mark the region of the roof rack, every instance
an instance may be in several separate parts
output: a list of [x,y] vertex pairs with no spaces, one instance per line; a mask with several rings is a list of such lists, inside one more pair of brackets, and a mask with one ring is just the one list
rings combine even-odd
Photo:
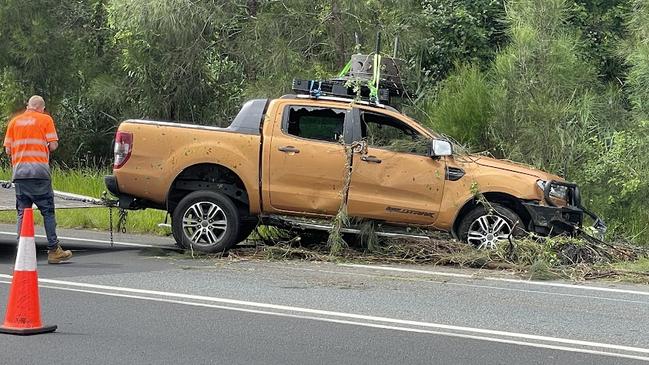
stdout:
[[292,98],[309,99],[313,99],[329,101],[350,103],[354,103],[364,105],[386,109],[392,111],[399,113],[399,111],[390,105],[373,103],[363,100],[359,100],[352,98],[339,97],[331,96],[316,96],[301,94],[296,95],[285,95],[281,98]]
[[[338,75],[332,79],[324,80],[308,80],[294,79],[292,85],[293,91],[299,94],[316,98],[329,97],[335,97],[366,102],[376,106],[393,104],[393,98],[400,99],[407,94],[401,76],[400,70],[403,69],[404,62],[396,57],[398,46],[398,38],[396,36],[393,57],[385,56],[380,53],[381,39],[381,33],[377,32],[376,49],[374,53],[366,54],[354,54]],[[361,49],[357,35],[355,33],[357,49]]]

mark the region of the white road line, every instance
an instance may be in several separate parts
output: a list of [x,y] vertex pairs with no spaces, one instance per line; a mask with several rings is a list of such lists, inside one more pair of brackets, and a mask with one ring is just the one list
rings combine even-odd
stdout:
[[348,267],[363,268],[382,270],[398,272],[418,273],[439,276],[451,277],[466,278],[476,278],[476,276],[468,274],[451,273],[443,272],[432,271],[412,269],[399,268],[382,266],[366,265],[358,264],[339,264],[338,266]]
[[[317,315],[373,322],[382,322],[384,326],[391,324],[412,326],[442,330],[472,333],[472,335],[462,334],[461,336],[487,335],[513,338],[519,340],[530,340],[602,349],[623,351],[640,354],[649,354],[649,349],[643,348],[563,338],[485,329],[441,324],[437,323],[408,320],[332,311],[248,301],[197,295],[121,287],[48,279],[39,279],[40,283],[69,286],[73,288],[56,287],[60,290],[82,291],[73,287],[113,291],[183,299],[195,300],[248,307],[252,307],[313,315]],[[107,293],[103,292],[99,294],[108,295],[122,296],[125,294]],[[359,325],[376,326],[378,325],[359,321]],[[164,300],[160,298],[142,297],[148,300]],[[13,278],[9,275],[0,274],[0,278]],[[319,316],[311,319],[322,320]],[[231,310],[244,310],[236,307]],[[548,346],[550,345],[536,344],[540,346]]]
[[[110,244],[110,240],[102,240],[81,238],[69,237],[65,237],[59,236],[58,238],[61,240],[71,241],[88,242],[103,243]],[[114,241],[113,244],[117,245],[137,247],[160,248],[166,248],[166,246],[143,244],[126,242]],[[7,235],[16,236],[16,232],[10,232],[0,231],[0,234]],[[42,238],[47,238],[43,235],[35,235],[35,237]],[[170,246],[167,248],[172,248],[171,246]]]
[[[558,296],[585,299],[591,299],[616,302],[638,304],[649,304],[649,301],[632,300],[590,295],[572,294],[556,292],[541,290],[523,289],[499,286],[475,284],[433,280],[415,277],[392,276],[391,278],[397,278],[400,280],[424,282],[442,284],[448,286],[456,286],[506,291]],[[289,269],[294,270],[315,271],[325,273],[341,275],[347,275],[376,278],[380,278],[381,276],[377,274],[354,273],[338,271],[317,269],[291,268]]]
[[[649,357],[612,352],[593,350],[573,347],[552,345],[540,343],[528,342],[481,336],[430,330],[406,327],[385,325],[363,322],[336,319],[283,313],[210,304],[177,300],[104,292],[53,286],[49,285],[39,285],[43,288],[117,297],[142,300],[209,308],[228,310],[233,311],[300,319],[311,320],[330,323],[342,324],[414,333],[438,335],[450,337],[492,342],[530,347],[589,354],[620,358],[649,361]],[[0,280],[0,283],[10,284],[10,282]]]
[[339,266],[357,268],[362,268],[378,270],[401,272],[421,273],[422,274],[438,276],[450,276],[477,279],[495,281],[533,285],[551,287],[555,287],[575,289],[617,293],[649,296],[649,292],[624,289],[620,289],[599,287],[582,285],[568,284],[552,282],[543,282],[527,280],[511,279],[492,277],[486,277],[462,274],[457,274],[442,272],[422,270],[398,268],[392,267],[355,264],[339,264]]

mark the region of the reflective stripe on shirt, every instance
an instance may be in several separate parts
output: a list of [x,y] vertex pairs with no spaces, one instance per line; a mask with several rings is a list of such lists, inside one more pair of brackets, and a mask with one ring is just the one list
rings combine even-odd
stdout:
[[21,118],[16,120],[16,125],[19,126],[32,126],[36,124],[36,120],[35,118],[31,118],[25,117],[27,118]]
[[48,140],[54,139],[58,140],[58,136],[57,133],[49,133],[45,135]]
[[11,143],[13,148],[24,145],[33,145],[46,146],[47,142],[43,140],[39,139],[33,139],[29,138],[27,139],[23,139],[17,140]]
[[39,157],[47,159],[49,159],[49,154],[45,152],[37,151],[20,151],[16,153],[12,153],[12,160],[16,160],[25,157]]

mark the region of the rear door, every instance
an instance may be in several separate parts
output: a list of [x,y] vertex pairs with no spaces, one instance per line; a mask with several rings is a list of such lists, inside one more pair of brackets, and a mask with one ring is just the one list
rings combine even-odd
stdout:
[[428,157],[427,150],[429,137],[424,135],[401,120],[373,110],[354,109],[354,121],[355,139],[364,141],[367,145],[367,150],[354,155],[353,170],[349,195],[348,210],[349,215],[393,222],[427,225],[432,225],[437,216],[442,198],[445,179],[445,160]]
[[271,208],[275,211],[332,215],[338,210],[345,166],[345,157],[344,146],[339,142],[341,138],[351,139],[351,133],[343,133],[351,124],[351,109],[341,105],[335,107],[323,106],[315,106],[296,103],[284,106],[281,110],[281,115],[276,119],[268,155],[268,183]]

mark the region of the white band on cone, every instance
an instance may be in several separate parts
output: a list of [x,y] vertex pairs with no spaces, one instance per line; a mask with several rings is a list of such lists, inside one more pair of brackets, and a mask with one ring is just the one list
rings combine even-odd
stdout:
[[33,237],[20,237],[19,242],[17,256],[14,271],[36,271],[37,265],[36,257],[35,238]]

